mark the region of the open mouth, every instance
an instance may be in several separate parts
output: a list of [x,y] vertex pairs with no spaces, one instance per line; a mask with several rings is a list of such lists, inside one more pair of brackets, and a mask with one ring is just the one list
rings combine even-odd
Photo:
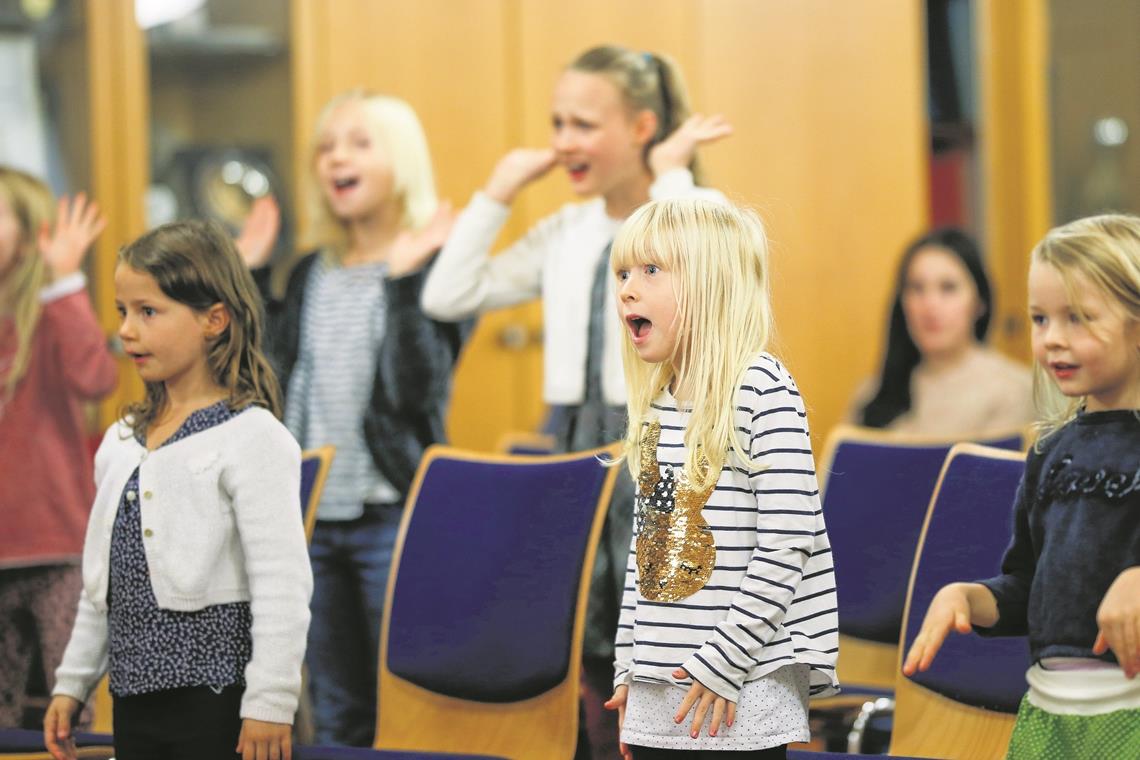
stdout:
[[639,315],[629,315],[626,319],[627,325],[630,331],[635,344],[640,342],[647,338],[652,328],[652,321]]
[[585,163],[579,163],[577,164],[567,164],[567,170],[573,180],[578,180],[585,176],[589,168],[589,165]]
[[332,184],[335,191],[339,192],[344,191],[356,186],[359,182],[359,178],[351,177],[352,178],[334,179]]
[[1060,379],[1066,379],[1073,376],[1079,367],[1080,366],[1061,362],[1052,362],[1049,366],[1054,375]]

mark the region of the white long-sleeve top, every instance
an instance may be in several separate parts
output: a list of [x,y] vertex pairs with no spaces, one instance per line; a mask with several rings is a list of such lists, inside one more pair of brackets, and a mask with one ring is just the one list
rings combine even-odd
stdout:
[[[751,362],[736,397],[736,429],[743,450],[749,453],[748,468],[731,456],[700,514],[710,527],[715,546],[715,565],[705,585],[688,596],[674,601],[651,601],[643,595],[638,570],[638,531],[635,525],[616,640],[615,686],[638,681],[689,686],[691,681],[673,678],[672,672],[679,666],[709,689],[735,703],[743,685],[759,679],[785,665],[802,662],[811,668],[810,695],[831,695],[838,687],[835,668],[838,647],[837,606],[832,558],[822,513],[803,401],[791,375],[775,358],[765,352]],[[661,429],[656,458],[661,475],[679,483],[686,455],[683,437],[690,415],[665,391],[653,405]],[[640,523],[654,505],[639,493],[637,508]],[[642,472],[655,463],[642,461]]]
[[160,608],[188,612],[219,604],[249,601],[252,615],[252,657],[246,668],[241,717],[290,724],[298,706],[312,587],[312,577],[300,508],[300,447],[285,428],[267,409],[251,408],[227,421],[150,452],[138,442],[122,420],[107,430],[95,459],[96,495],[87,530],[82,563],[83,585],[75,625],[56,677],[54,692],[84,701],[107,668],[109,563],[112,530],[124,487],[137,466],[139,470],[140,514],[146,557],[155,598]]
[[[579,404],[583,399],[591,288],[600,257],[623,221],[607,216],[603,198],[566,205],[531,228],[520,240],[492,258],[490,249],[509,216],[510,208],[477,191],[458,219],[426,281],[422,295],[423,310],[435,319],[454,322],[483,312],[543,298],[544,326],[544,401],[553,404]],[[623,405],[626,399],[620,347],[621,332],[618,320],[605,320],[601,386],[606,404]],[[724,202],[724,196],[715,190],[696,186],[688,169],[675,169],[659,176],[649,189],[651,200],[694,196]],[[608,285],[612,302],[613,278]]]

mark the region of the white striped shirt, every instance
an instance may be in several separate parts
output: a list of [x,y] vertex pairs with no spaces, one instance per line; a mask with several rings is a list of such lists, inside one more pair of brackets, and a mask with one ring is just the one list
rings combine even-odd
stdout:
[[378,471],[366,442],[362,425],[374,384],[377,357],[384,335],[386,307],[383,287],[388,265],[381,263],[341,267],[326,253],[321,255],[310,271],[302,313],[301,335],[298,357],[286,394],[285,424],[305,449],[333,444],[337,448],[318,510],[319,520],[348,520],[362,516],[365,502],[388,503],[398,501],[399,494]]
[[[838,644],[836,596],[831,551],[822,516],[804,404],[791,376],[775,358],[765,352],[752,361],[735,399],[738,438],[751,460],[749,468],[731,455],[701,513],[711,530],[715,545],[715,566],[706,584],[690,596],[673,602],[647,600],[637,587],[636,530],[631,550],[616,642],[615,685],[637,681],[690,685],[690,681],[671,676],[678,666],[719,695],[736,702],[741,687],[793,662],[811,666],[810,695],[829,695],[838,689],[835,666]],[[661,430],[657,453],[661,475],[671,468],[679,480],[686,456],[683,435],[690,416],[666,391],[653,404]]]

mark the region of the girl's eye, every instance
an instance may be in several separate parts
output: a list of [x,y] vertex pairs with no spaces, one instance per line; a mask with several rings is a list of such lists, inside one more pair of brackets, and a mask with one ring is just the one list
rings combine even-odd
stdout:
[[645,267],[646,273],[652,275],[658,273],[660,270],[657,265],[650,264]]
[[624,281],[628,279],[629,275],[629,271],[624,269],[616,271],[616,275],[619,281]]
[[1031,322],[1035,325],[1040,326],[1044,326],[1046,319],[1043,315],[1035,314],[1030,316]]
[[122,306],[116,306],[116,310],[120,317],[121,318],[125,318],[126,314],[126,309]]
[[954,282],[946,282],[941,284],[940,288],[943,294],[951,294],[958,290],[958,284]]
[[149,317],[153,316],[157,313],[153,307],[142,307],[141,311],[142,311],[143,315]]

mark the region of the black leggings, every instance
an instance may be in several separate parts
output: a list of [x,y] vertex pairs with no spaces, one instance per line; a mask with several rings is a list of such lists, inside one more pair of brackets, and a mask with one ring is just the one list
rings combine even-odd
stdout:
[[629,745],[634,760],[786,760],[787,754],[787,745],[782,745],[762,750],[744,751],[702,750],[680,750],[651,748]]
[[241,729],[240,706],[245,687],[230,686],[217,693],[209,686],[165,690],[147,694],[114,698],[113,707],[114,742],[117,760],[222,760],[241,757],[235,751]]

